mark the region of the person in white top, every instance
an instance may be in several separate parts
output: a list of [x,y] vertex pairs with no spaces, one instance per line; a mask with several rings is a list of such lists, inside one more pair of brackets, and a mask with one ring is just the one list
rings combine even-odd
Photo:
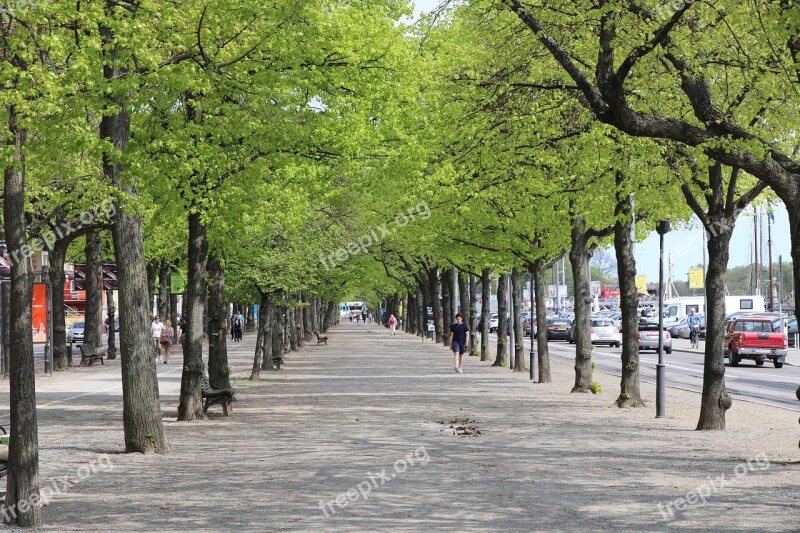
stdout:
[[151,335],[156,355],[157,360],[160,361],[162,360],[160,340],[164,326],[160,321],[160,317],[157,315],[151,324]]

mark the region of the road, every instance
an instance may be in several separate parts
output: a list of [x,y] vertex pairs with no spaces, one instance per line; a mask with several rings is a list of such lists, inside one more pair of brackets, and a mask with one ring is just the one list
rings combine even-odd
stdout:
[[[800,366],[785,366],[778,370],[769,362],[758,368],[754,362],[745,360],[736,369],[726,365],[726,386],[729,394],[735,399],[744,400],[800,411],[800,404],[797,400],[795,393],[800,382]],[[677,349],[689,348],[689,341],[681,339],[675,341],[673,353],[664,355],[666,368],[667,386],[702,393],[703,363],[703,354],[683,352]],[[621,348],[595,346],[593,353],[593,361],[597,363],[597,370],[619,376],[621,375]],[[551,360],[574,364],[575,346],[563,341],[550,341],[549,346]],[[640,354],[641,381],[654,383],[658,357],[656,352],[648,351]],[[496,334],[490,334],[491,354],[495,354]],[[530,351],[530,343],[527,337],[525,341],[525,351]]]

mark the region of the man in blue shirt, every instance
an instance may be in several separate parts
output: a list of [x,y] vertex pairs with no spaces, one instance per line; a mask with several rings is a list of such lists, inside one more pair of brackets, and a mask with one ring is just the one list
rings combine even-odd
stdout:
[[463,361],[463,353],[465,352],[469,337],[469,327],[463,323],[463,317],[461,313],[456,314],[456,323],[451,325],[450,340],[450,346],[454,353],[454,359],[455,365],[454,370],[459,373],[463,373],[462,365]]

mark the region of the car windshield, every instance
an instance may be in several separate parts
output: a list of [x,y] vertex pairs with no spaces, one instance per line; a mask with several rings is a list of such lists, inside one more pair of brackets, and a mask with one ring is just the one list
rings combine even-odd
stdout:
[[613,322],[609,320],[593,320],[592,322],[592,326],[595,327],[608,327],[613,326]]
[[85,325],[85,323],[83,322],[76,322],[72,325],[72,329],[84,329]]

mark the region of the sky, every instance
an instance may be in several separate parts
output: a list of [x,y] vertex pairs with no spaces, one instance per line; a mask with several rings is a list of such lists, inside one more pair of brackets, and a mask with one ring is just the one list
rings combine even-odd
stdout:
[[[672,280],[687,280],[689,269],[703,263],[703,236],[699,221],[694,219],[692,228],[675,228],[665,236],[665,253],[669,252]],[[752,208],[738,217],[731,242],[729,268],[751,264],[754,231],[752,213]],[[658,281],[659,245],[659,236],[654,230],[649,237],[635,246],[635,254],[638,274],[647,276],[648,283]],[[773,262],[778,263],[778,257],[782,255],[784,263],[791,261],[788,213],[781,203],[774,209],[775,219],[772,229],[773,253]],[[439,6],[442,0],[416,0],[415,5],[415,19],[422,12],[430,12]],[[767,239],[766,217],[763,217],[763,239]],[[764,255],[765,261],[767,256],[765,250]],[[766,250],[766,241],[763,249]]]

